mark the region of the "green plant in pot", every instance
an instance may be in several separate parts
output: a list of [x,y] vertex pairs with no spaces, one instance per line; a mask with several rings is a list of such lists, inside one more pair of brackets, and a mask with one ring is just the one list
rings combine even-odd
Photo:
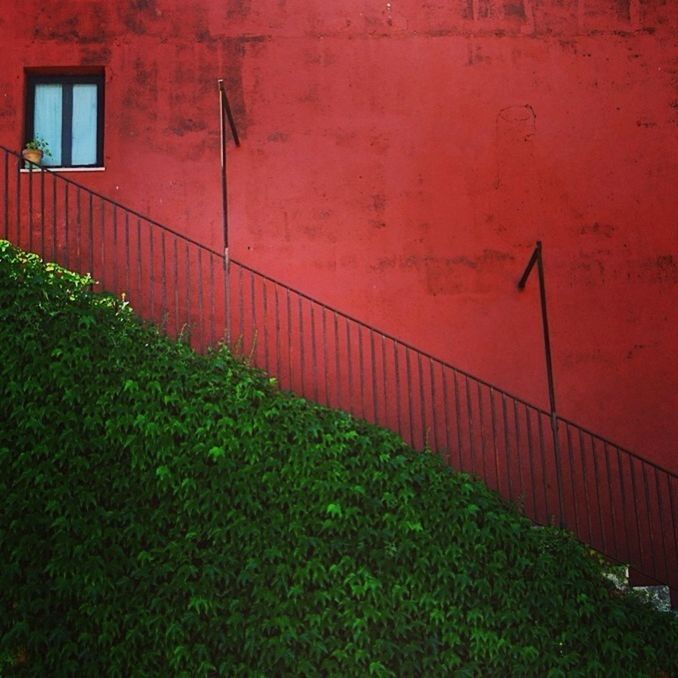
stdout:
[[26,143],[22,153],[23,158],[27,161],[27,168],[29,168],[33,165],[38,165],[41,163],[43,156],[51,157],[51,153],[47,142],[43,138],[35,137],[34,139],[30,140]]

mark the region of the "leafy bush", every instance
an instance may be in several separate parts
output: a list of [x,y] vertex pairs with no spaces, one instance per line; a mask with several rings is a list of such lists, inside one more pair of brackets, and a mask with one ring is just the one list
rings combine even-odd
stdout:
[[620,594],[602,577],[599,563],[566,534],[550,528],[537,530],[479,482],[446,469],[434,455],[414,452],[393,434],[278,391],[272,380],[234,360],[225,348],[203,358],[139,322],[120,299],[88,292],[89,280],[40,261],[0,241],[0,503],[0,671],[13,675],[376,675],[439,675],[650,676],[678,671],[678,626],[675,619]]

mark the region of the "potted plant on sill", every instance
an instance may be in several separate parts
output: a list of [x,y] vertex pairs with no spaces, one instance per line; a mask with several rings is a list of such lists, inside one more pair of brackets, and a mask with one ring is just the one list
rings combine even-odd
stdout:
[[27,142],[22,152],[22,156],[27,162],[25,167],[30,168],[34,165],[40,165],[43,156],[51,157],[51,153],[48,145],[46,141],[39,137],[35,137],[35,138]]

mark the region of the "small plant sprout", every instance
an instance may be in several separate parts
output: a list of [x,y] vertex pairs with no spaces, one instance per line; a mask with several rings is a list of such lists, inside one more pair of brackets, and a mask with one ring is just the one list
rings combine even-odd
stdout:
[[30,150],[42,151],[43,155],[48,157],[52,156],[48,143],[41,137],[35,137],[27,142],[25,145],[25,149]]

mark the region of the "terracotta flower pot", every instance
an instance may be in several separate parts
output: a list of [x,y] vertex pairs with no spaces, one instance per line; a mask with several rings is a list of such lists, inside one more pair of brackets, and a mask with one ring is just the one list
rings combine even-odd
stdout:
[[41,163],[43,156],[43,151],[38,149],[27,149],[27,148],[22,151],[23,158],[28,161],[37,165]]

